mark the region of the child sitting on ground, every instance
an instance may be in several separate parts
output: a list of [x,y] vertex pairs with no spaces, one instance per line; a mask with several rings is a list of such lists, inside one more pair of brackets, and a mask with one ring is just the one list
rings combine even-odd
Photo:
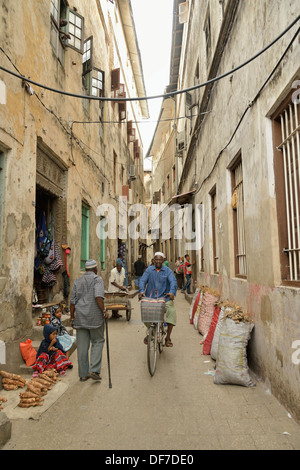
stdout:
[[37,352],[36,361],[32,367],[34,371],[32,375],[33,377],[37,377],[39,373],[43,373],[46,369],[56,369],[60,375],[66,375],[66,368],[72,368],[73,366],[71,362],[65,354],[64,350],[62,346],[56,336],[57,334],[56,328],[49,324],[46,324],[43,329],[44,339],[41,343],[39,348]]
[[64,350],[67,357],[69,357],[70,356],[71,348],[76,339],[75,337],[70,335],[61,320],[62,312],[61,306],[57,305],[53,307],[52,306],[51,313],[50,324],[56,328],[59,341]]

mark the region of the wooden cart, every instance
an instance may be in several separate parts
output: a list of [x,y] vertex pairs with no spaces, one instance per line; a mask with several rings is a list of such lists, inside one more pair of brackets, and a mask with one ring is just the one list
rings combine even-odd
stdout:
[[106,310],[121,310],[126,311],[126,320],[129,321],[131,317],[131,310],[132,312],[131,301],[128,299],[132,297],[132,294],[129,292],[105,292],[105,296],[104,303]]

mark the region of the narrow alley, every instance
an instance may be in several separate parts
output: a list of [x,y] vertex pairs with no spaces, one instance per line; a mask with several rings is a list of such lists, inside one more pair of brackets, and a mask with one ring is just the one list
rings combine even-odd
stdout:
[[[65,392],[48,408],[46,399],[44,407],[31,408],[32,419],[28,419],[28,410],[21,409],[9,410],[8,404],[4,410],[8,416],[12,415],[12,436],[2,450],[59,450],[101,450],[105,451],[132,450],[170,450],[174,451],[213,450],[300,450],[300,427],[272,395],[267,385],[255,380],[256,386],[252,388],[230,385],[215,385],[213,379],[214,362],[209,356],[202,356],[201,336],[190,323],[188,314],[190,305],[180,291],[176,297],[177,325],[172,334],[173,348],[165,348],[159,358],[155,375],[151,377],[148,372],[146,358],[146,347],[143,343],[146,329],[140,320],[140,305],[136,296],[132,302],[133,310],[130,322],[124,318],[108,321],[112,388],[109,388],[106,346],[103,357],[101,383],[90,380],[84,383],[78,381],[76,351],[71,357],[75,367],[60,380],[67,384]],[[55,392],[55,386],[48,394],[49,401]]]

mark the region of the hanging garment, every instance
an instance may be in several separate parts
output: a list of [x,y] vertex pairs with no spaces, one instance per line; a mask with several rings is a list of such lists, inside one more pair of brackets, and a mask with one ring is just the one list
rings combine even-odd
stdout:
[[42,284],[48,287],[52,287],[57,281],[55,274],[57,274],[63,266],[63,264],[60,255],[58,246],[54,241],[54,259],[50,264],[46,265],[46,268],[42,278]]
[[35,271],[39,270],[40,262],[40,250],[43,242],[46,236],[47,230],[46,223],[46,219],[45,212],[41,212],[40,215],[38,225],[36,231],[36,254],[34,266]]

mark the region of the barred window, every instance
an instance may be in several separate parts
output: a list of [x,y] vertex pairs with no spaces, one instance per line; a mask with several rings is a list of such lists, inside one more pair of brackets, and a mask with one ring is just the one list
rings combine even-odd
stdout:
[[230,168],[231,172],[232,190],[233,227],[234,233],[234,249],[235,271],[235,276],[245,278],[247,275],[246,250],[245,235],[244,206],[243,179],[243,170],[241,153],[239,153]]
[[4,171],[5,157],[4,153],[0,150],[0,270],[2,265],[1,258],[2,260],[2,250],[3,234],[3,230],[4,210]]
[[274,156],[275,179],[276,189],[280,251],[281,271],[282,283],[292,283],[300,286],[300,168],[300,138],[299,134],[300,106],[289,97],[287,101],[283,105],[275,117],[273,123],[274,139],[275,143]]
[[219,273],[219,267],[218,248],[217,227],[217,221],[216,212],[217,208],[216,197],[217,195],[216,190],[216,186],[214,186],[214,188],[210,191],[211,203],[211,221],[212,227],[213,257],[213,271],[215,274]]

